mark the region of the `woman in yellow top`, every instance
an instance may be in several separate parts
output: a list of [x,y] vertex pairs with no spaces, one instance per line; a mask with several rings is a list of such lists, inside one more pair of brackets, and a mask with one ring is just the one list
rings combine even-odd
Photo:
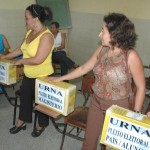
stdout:
[[[52,51],[54,48],[54,40],[53,36],[47,27],[46,28],[43,24],[45,20],[51,20],[52,18],[52,13],[49,8],[40,6],[41,5],[34,4],[29,6],[28,6],[25,11],[25,16],[26,26],[28,30],[23,43],[22,44],[20,48],[18,48],[14,51],[4,56],[5,55],[0,55],[0,58],[11,59],[22,54],[23,54],[23,58],[15,61],[14,62],[15,65],[24,65],[24,70],[25,76],[23,79],[21,87],[21,94],[20,99],[21,103],[20,106],[19,117],[14,127],[10,129],[10,133],[12,134],[16,134],[17,133],[21,130],[25,130],[26,128],[26,122],[32,122],[32,110],[33,106],[32,106],[34,98],[35,98],[35,79],[38,77],[47,76],[52,74],[53,72],[53,68],[51,63],[51,59]],[[38,124],[36,128],[32,133],[31,135],[34,137],[38,137],[44,130],[47,125],[48,127],[49,121],[49,117],[46,115],[39,112],[38,113]]]

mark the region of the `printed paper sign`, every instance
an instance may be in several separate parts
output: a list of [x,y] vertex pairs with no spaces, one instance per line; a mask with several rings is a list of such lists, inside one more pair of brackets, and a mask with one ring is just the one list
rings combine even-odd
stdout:
[[57,89],[54,87],[47,84],[48,85],[45,85],[41,83],[38,82],[37,87],[38,85],[38,103],[40,103],[44,105],[52,108],[62,113],[63,113],[64,109],[65,92],[65,91],[58,89]]
[[121,150],[150,150],[150,129],[141,126],[128,121],[124,120],[123,119],[112,116],[109,118],[107,132],[106,130],[105,144],[112,145],[112,146]]
[[6,83],[6,78],[7,80],[6,75],[7,77],[6,72],[7,70],[6,65],[0,64],[0,82],[5,83]]

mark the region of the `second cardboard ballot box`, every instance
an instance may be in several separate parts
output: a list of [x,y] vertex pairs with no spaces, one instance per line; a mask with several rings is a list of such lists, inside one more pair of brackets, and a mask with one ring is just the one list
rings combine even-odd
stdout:
[[13,61],[11,60],[7,60],[4,59],[0,60],[0,82],[7,85],[13,84],[17,82],[17,81],[22,79],[24,75],[23,70],[23,66],[16,66],[11,63]]
[[106,112],[105,120],[104,122],[102,134],[100,142],[104,144],[119,150],[150,150],[150,119],[148,119],[145,115],[139,114],[134,112],[115,105],[111,106]]
[[65,116],[72,112],[74,110],[74,106],[76,94],[76,86],[65,82],[50,82],[52,83],[47,82],[47,81],[45,77],[41,78],[36,79],[36,83],[35,98],[35,102],[40,105],[42,105]]

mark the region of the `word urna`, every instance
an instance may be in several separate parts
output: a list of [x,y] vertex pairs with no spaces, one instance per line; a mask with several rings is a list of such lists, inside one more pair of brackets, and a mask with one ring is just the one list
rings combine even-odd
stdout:
[[150,130],[147,130],[138,126],[132,124],[119,120],[115,118],[111,118],[110,121],[110,123],[116,126],[127,130],[134,131],[141,134],[142,135],[148,135],[146,136],[150,137]]
[[63,96],[60,90],[59,90],[55,88],[50,87],[39,83],[39,88],[45,91],[49,91],[51,93],[55,93],[53,94],[60,95],[62,97]]

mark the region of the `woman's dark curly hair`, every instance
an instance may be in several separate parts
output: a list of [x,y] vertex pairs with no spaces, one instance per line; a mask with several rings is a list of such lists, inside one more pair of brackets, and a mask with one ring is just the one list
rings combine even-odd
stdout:
[[44,7],[37,4],[33,4],[29,6],[25,9],[29,11],[30,11],[30,12],[33,17],[34,18],[38,17],[39,20],[43,23],[44,23],[46,19],[47,20],[51,21],[53,16],[53,14],[50,8],[48,7]]
[[111,37],[111,41],[110,43],[113,47],[116,46],[124,50],[134,49],[132,48],[134,48],[136,44],[137,36],[135,32],[135,28],[134,25],[125,15],[117,13],[111,13],[105,16],[104,17],[104,21],[106,24],[106,26],[109,32]]

